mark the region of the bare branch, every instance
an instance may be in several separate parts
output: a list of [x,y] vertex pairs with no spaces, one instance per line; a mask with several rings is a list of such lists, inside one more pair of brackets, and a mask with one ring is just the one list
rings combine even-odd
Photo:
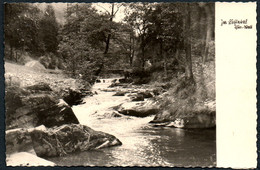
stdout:
[[116,15],[116,14],[119,10],[122,5],[123,7],[123,4],[119,4],[121,5],[117,6],[117,10],[115,11],[114,16]]
[[110,12],[108,10],[101,6],[97,4],[95,4],[105,10],[105,11],[109,16],[110,14]]

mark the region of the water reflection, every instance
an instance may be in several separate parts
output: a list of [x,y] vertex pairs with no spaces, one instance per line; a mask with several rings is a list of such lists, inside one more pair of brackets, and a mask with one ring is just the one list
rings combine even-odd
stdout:
[[160,152],[161,154],[159,156],[169,163],[176,166],[207,166],[214,165],[215,163],[216,144],[215,141],[215,129],[207,130],[189,130],[170,128],[165,128],[163,129],[157,129],[155,135],[160,135],[160,138],[156,138],[151,140],[152,145],[159,147]]
[[116,136],[116,137],[122,141],[123,145],[118,147],[107,148],[100,150],[95,150],[86,152],[76,153],[62,157],[56,158],[51,158],[50,160],[62,166],[143,166],[211,166],[216,164],[216,133],[215,129],[191,130],[180,129],[168,127],[153,127],[147,123],[153,119],[153,117],[140,118],[124,116],[120,117],[112,117],[107,114],[111,110],[110,108],[128,100],[127,96],[112,96],[114,92],[104,92],[99,89],[106,88],[111,83],[112,79],[108,79],[103,83],[98,83],[93,88],[99,94],[85,99],[86,104],[74,107],[73,109],[81,124],[84,124],[96,130],[106,132]]
[[97,151],[98,150],[93,151],[83,152],[59,158],[54,158],[51,160],[61,165],[67,165],[65,166],[73,165],[77,166],[81,165],[88,166],[211,166],[215,164],[215,148],[214,135],[215,131],[214,129],[203,131],[177,129],[146,127],[135,131],[119,135],[119,139],[123,142],[123,145],[119,147],[108,148]]

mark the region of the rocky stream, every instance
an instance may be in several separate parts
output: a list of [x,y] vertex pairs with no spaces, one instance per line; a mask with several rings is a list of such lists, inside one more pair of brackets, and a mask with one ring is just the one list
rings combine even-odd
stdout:
[[[211,114],[207,115],[199,115],[194,118],[172,120],[165,122],[157,121],[155,116],[161,111],[156,97],[166,91],[161,91],[145,85],[135,85],[124,83],[119,83],[119,78],[101,79],[92,86],[91,90],[87,90],[83,87],[58,91],[54,88],[45,83],[37,83],[33,85],[22,86],[18,87],[14,86],[7,86],[6,91],[6,153],[8,166],[35,166],[39,165],[48,166],[162,166],[211,166],[216,164],[216,140],[215,119]],[[201,127],[200,129],[194,128],[194,126]],[[164,117],[163,113],[159,118]]]
[[114,79],[101,79],[100,82],[95,84],[92,88],[94,95],[85,97],[83,101],[84,104],[73,106],[72,108],[81,125],[86,125],[96,130],[108,133],[114,135],[122,142],[121,146],[106,148],[99,150],[94,150],[71,154],[66,156],[49,158],[48,160],[54,162],[58,165],[65,166],[150,166],[207,166],[214,165],[216,161],[216,133],[215,128],[203,129],[185,129],[154,125],[149,123],[154,119],[154,115],[158,110],[157,103],[153,99],[153,90],[148,88],[138,88],[130,85],[110,87]]

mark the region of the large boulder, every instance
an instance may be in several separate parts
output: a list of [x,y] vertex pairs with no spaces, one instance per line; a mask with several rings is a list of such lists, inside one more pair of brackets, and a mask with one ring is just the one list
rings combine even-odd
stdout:
[[126,78],[123,78],[118,80],[119,82],[120,83],[131,83],[132,81],[132,79],[131,78],[127,78],[126,80]]
[[118,118],[123,116],[123,115],[119,113],[114,110],[110,109],[112,110],[108,110],[103,113],[105,114],[101,114],[99,117],[99,119],[103,119],[114,118]]
[[122,91],[119,91],[117,92],[112,96],[124,96],[126,92]]
[[196,116],[189,117],[177,118],[169,124],[166,126],[172,126],[180,128],[211,128],[216,126],[215,113],[216,112],[212,112],[205,114],[201,112],[199,114],[198,112]]
[[162,124],[167,123],[168,123],[175,119],[173,115],[168,110],[165,110],[158,112],[155,116],[153,120],[148,123],[152,123],[157,124],[164,123]]
[[139,95],[143,95],[144,98],[152,98],[153,97],[152,93],[147,90],[146,91],[140,92],[139,91]]
[[32,142],[31,136],[30,135],[28,129],[16,128],[18,129],[7,130],[5,136],[6,155],[7,154],[9,155],[17,152],[34,152]]
[[132,101],[144,101],[144,96],[141,94],[137,94],[136,96],[132,97]]
[[163,126],[181,128],[212,128],[216,126],[216,123],[215,112],[213,111],[204,110],[206,111],[201,111],[199,112],[193,111],[193,116],[183,116],[172,118],[171,118],[166,121],[166,119],[162,120],[154,120],[149,123],[154,123],[155,126]]
[[78,124],[72,124],[70,125],[63,125],[59,127],[51,128],[44,131],[40,130],[35,130],[30,133],[33,142],[33,146],[37,156],[44,157],[52,157],[64,155],[74,152],[79,151],[85,151],[89,150],[121,145],[122,144],[115,136],[105,133],[94,130],[86,126]]
[[64,100],[60,99],[58,103],[55,103],[55,104],[43,109],[38,111],[38,125],[44,124],[47,128],[48,127],[60,126],[60,125],[73,123],[78,124],[79,122],[72,109],[71,108]]
[[11,155],[15,153],[24,152],[30,153],[36,155],[40,157],[52,157],[59,156],[79,151],[85,151],[89,150],[98,149],[115,146],[122,145],[121,141],[114,136],[103,132],[96,131],[84,125],[76,124],[66,124],[58,127],[48,128],[42,125],[38,127],[34,128],[24,129],[21,128],[9,130],[6,131],[6,154]]
[[5,94],[6,120],[6,128],[9,129],[21,127],[25,127],[27,128],[36,126],[37,122],[37,116],[29,111],[31,109],[30,108],[23,100],[26,96],[30,95],[29,91],[25,89],[17,87],[11,86],[7,86],[5,90]]
[[40,82],[42,83],[34,84],[36,85],[27,86],[25,89],[29,90],[31,92],[38,93],[47,92],[51,92],[52,90],[48,84],[46,83]]
[[[69,106],[81,104],[83,100],[84,94],[79,90],[71,89],[67,89],[64,95],[63,96],[63,100],[67,103],[68,103]],[[87,93],[86,94],[87,96]]]
[[215,106],[208,106],[204,105],[206,106],[201,106],[187,107],[183,106],[182,108],[171,109],[162,111],[158,113],[150,123],[152,123],[156,126],[169,126],[179,128],[211,128],[216,126],[216,115]]
[[156,102],[150,100],[148,101],[130,102],[128,102],[118,106],[119,107],[114,107],[119,113],[130,116],[141,117],[146,117],[152,115],[153,115],[159,112],[159,108]]
[[50,93],[50,89],[46,86],[38,85],[27,87],[26,88],[14,87],[6,87],[6,99],[5,97],[6,104],[6,129],[21,128],[30,128],[35,127],[42,124],[48,127],[50,127],[65,124],[75,123],[79,123],[77,119],[69,105],[68,105],[63,101],[58,99],[54,94]]

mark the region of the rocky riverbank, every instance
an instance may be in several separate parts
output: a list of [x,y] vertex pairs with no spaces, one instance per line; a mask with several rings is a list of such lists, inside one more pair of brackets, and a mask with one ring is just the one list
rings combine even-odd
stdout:
[[107,88],[102,90],[110,92],[112,91],[115,92],[114,96],[126,96],[130,97],[130,101],[119,105],[113,108],[115,110],[121,114],[129,116],[142,117],[150,116],[151,115],[155,115],[154,119],[150,123],[154,126],[164,126],[178,128],[212,128],[216,126],[216,104],[214,100],[210,100],[206,102],[202,102],[198,100],[196,94],[191,95],[191,97],[181,98],[179,97],[180,93],[184,93],[185,88],[177,92],[175,88],[175,90],[170,89],[163,83],[155,85],[135,85],[123,83],[114,83]]
[[194,85],[186,85],[182,87],[181,81],[171,83],[176,85],[171,87],[166,91],[168,92],[163,93],[157,97],[158,103],[160,103],[160,111],[156,115],[151,123],[155,126],[169,126],[179,128],[212,128],[216,126],[216,103],[214,99],[202,99],[198,86]]
[[[6,143],[7,165],[12,165],[17,156],[25,154],[26,157],[36,161],[34,164],[27,162],[20,162],[20,165],[37,165],[42,158],[54,157],[61,156],[75,152],[105,148],[103,147],[117,146],[122,144],[115,136],[105,133],[96,131],[85,125],[80,125],[78,120],[71,107],[81,103],[83,97],[93,95],[98,95],[97,92],[92,93],[90,85],[86,82],[70,78],[63,74],[58,70],[48,70],[41,67],[32,67],[6,63],[5,68],[6,87],[5,91],[6,115]],[[163,83],[156,84],[134,85],[130,83],[115,83],[119,81],[115,79],[109,87],[98,89],[104,92],[113,92],[112,98],[125,97],[121,104],[117,105],[111,106],[111,116],[118,117],[124,116],[145,117],[155,115],[153,120],[150,122],[152,126],[165,126],[177,128],[208,128],[215,127],[216,123],[215,101],[201,102],[194,100],[196,94],[190,96],[182,99],[181,97],[185,92],[186,87],[178,92],[174,91]],[[44,165],[52,166],[54,163],[43,161]]]
[[[37,156],[41,157],[60,156],[64,154],[68,154],[74,152],[96,149],[112,146],[121,145],[121,142],[113,136],[102,132],[97,132],[86,126],[80,125],[78,120],[70,106],[82,103],[82,98],[88,95],[93,95],[90,89],[90,85],[86,82],[80,81],[75,79],[69,78],[60,71],[56,70],[48,70],[41,67],[33,67],[17,65],[18,64],[5,63],[5,74],[6,84],[5,93],[6,115],[6,143],[7,165],[12,166],[16,158],[18,153],[23,152],[33,153],[25,155],[37,161],[41,160]],[[20,165],[32,165],[26,158]],[[45,161],[44,165],[53,165],[53,163]]]

